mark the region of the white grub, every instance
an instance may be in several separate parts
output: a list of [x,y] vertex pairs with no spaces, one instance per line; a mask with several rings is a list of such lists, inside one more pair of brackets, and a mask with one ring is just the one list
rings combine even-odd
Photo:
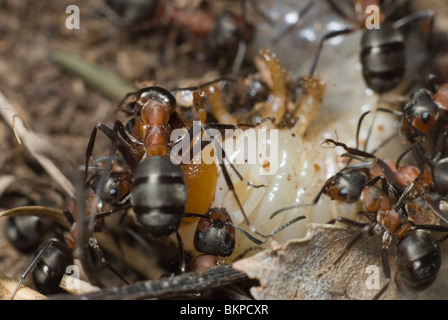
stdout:
[[[323,81],[326,87],[320,109],[302,137],[297,132],[297,128],[283,128],[278,130],[278,141],[265,140],[262,144],[277,145],[278,155],[278,170],[273,175],[259,175],[264,163],[236,165],[237,169],[245,179],[255,184],[265,184],[265,188],[254,189],[246,185],[228,168],[236,189],[249,220],[258,232],[268,234],[294,217],[305,215],[306,219],[295,223],[275,236],[276,241],[283,242],[293,238],[304,237],[307,224],[311,222],[324,223],[339,216],[353,217],[357,210],[357,204],[346,204],[339,201],[332,201],[323,194],[317,205],[290,210],[282,213],[270,221],[269,216],[277,210],[287,206],[311,203],[321,189],[325,181],[344,167],[346,159],[339,157],[345,151],[341,148],[325,148],[320,145],[327,138],[338,140],[352,147],[356,147],[356,131],[359,118],[365,111],[374,110],[377,106],[379,97],[366,88],[359,66],[359,33],[342,37],[337,45],[324,45],[324,50],[317,67],[317,77]],[[372,131],[367,150],[372,150],[390,136],[399,131],[395,118],[389,114],[379,113]],[[242,227],[246,225],[232,193],[227,191],[227,187],[221,173],[213,205],[225,207],[231,215],[234,223]],[[376,154],[380,157],[397,158],[403,150],[402,141],[399,136]],[[237,152],[259,152],[256,141],[251,141],[246,145],[237,137],[236,153],[226,152],[230,159],[235,159]],[[254,244],[242,235],[237,233],[236,249],[233,258]],[[364,121],[360,134],[361,148],[367,135],[373,115],[368,115]],[[303,59],[297,58],[301,62],[301,74],[306,75],[314,55],[309,55]],[[266,127],[274,128],[271,122],[267,121],[255,129]]]

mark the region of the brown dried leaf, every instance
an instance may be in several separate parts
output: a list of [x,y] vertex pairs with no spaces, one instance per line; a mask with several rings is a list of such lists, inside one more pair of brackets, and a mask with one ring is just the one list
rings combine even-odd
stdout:
[[[349,243],[360,231],[355,229],[331,225],[309,224],[307,238],[292,240],[282,245],[273,242],[271,250],[266,250],[252,257],[234,263],[234,268],[246,273],[249,277],[258,279],[261,286],[252,288],[251,292],[255,299],[279,299],[283,300],[296,299],[372,299],[379,289],[368,288],[368,284],[372,284],[373,269],[379,277],[379,288],[382,288],[385,283],[381,259],[381,238],[377,236],[373,237],[363,236],[345,253],[335,266],[334,262],[344,251]],[[411,299],[413,294],[406,289],[400,290],[404,287],[398,281],[392,281],[389,287],[380,299]],[[395,249],[392,245],[389,259],[393,280],[396,275],[396,266],[392,254]]]

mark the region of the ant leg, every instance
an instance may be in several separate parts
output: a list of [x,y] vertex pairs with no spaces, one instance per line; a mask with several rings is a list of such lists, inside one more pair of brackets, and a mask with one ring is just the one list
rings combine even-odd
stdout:
[[178,242],[179,257],[180,273],[182,273],[182,274],[186,272],[185,257],[183,246],[182,238],[181,238],[180,234],[177,229],[175,233],[176,234],[176,238]]
[[315,58],[309,72],[308,77],[311,78],[313,77],[323,46],[324,43],[328,40],[341,35],[354,32],[355,30],[351,29],[347,28],[349,29],[346,29],[335,31],[330,32],[324,35],[320,41]]
[[[117,147],[122,154],[125,159],[129,164],[133,168],[137,167],[138,163],[136,156],[136,154],[131,152],[130,149],[131,146],[121,137],[116,132],[100,122],[96,125],[92,131],[88,144],[86,151],[85,174],[85,179],[87,179],[88,171],[88,164],[89,160],[93,153],[94,144],[96,139],[97,130],[102,131],[113,143],[117,145]],[[115,127],[120,127],[116,122]]]
[[[420,140],[416,141],[413,141],[409,147],[405,150],[402,153],[397,159],[396,162],[396,169],[398,169],[401,161],[407,153],[408,154],[411,150],[418,167],[419,168],[423,168],[426,162],[425,159],[424,155],[424,151],[421,147],[420,144],[424,142],[425,138],[422,136]],[[419,147],[419,149],[415,148]]]
[[337,264],[341,259],[351,248],[362,236],[366,233],[370,236],[373,230],[371,224],[367,223],[362,223],[343,217],[338,217],[335,219],[331,220],[326,224],[334,224],[335,222],[339,222],[344,224],[350,226],[363,229],[347,244],[347,245],[339,256],[333,263],[334,266],[338,265]]
[[326,188],[326,186],[324,186],[312,202],[307,204],[298,204],[285,207],[279,209],[272,213],[269,219],[271,219],[277,215],[278,214],[285,211],[297,208],[311,206],[316,205]]
[[43,245],[41,247],[38,253],[33,259],[28,267],[22,275],[17,285],[10,298],[10,300],[13,300],[20,287],[25,280],[48,249],[51,245],[56,247],[69,256],[72,256],[71,250],[68,248],[66,244],[57,239],[50,239]]
[[[265,187],[267,186],[262,184],[260,185],[256,185],[245,179],[239,172],[230,160],[228,159],[224,150],[219,145],[219,148],[221,148],[222,156],[222,158],[226,160],[229,166],[235,173],[241,181],[242,181],[247,185],[253,188],[260,188]],[[223,168],[225,168],[224,165],[223,163]],[[215,144],[218,145],[220,144]]]
[[338,146],[343,148],[351,155],[358,156],[362,158],[370,158],[374,160],[380,167],[382,171],[388,182],[392,184],[398,190],[399,190],[397,178],[389,166],[382,160],[371,153],[357,149],[348,147],[347,145],[341,142],[330,139],[325,139],[321,144],[333,144],[333,147]]
[[120,279],[126,284],[130,283],[107,261],[102,250],[99,245],[96,238],[93,236],[91,236],[88,241],[89,246],[93,249],[97,257],[101,263],[111,271]]
[[[371,111],[366,111],[368,112],[364,112],[360,117],[358,121],[356,132],[356,145],[355,149],[358,149],[359,147],[359,137],[361,126],[362,123],[364,119],[370,112]],[[371,125],[369,129],[369,131],[366,140],[363,150],[366,151],[367,144],[370,137],[370,135],[373,125]],[[374,120],[373,119],[372,124],[375,120],[375,117]]]
[[302,19],[303,16],[315,5],[316,1],[310,0],[306,6],[300,11],[302,12],[298,12],[298,16],[299,18],[296,22],[289,26],[287,28],[280,32],[280,34],[273,39],[275,40],[272,40],[272,44],[275,46],[286,36],[298,28],[303,20]]
[[406,16],[398,20],[393,23],[393,27],[397,29],[401,28],[406,25],[416,20],[425,19],[429,19],[429,21],[431,29],[434,21],[435,13],[433,10],[428,10],[424,11],[416,12],[414,13]]
[[428,194],[424,193],[426,194],[423,195],[426,202],[430,207],[435,215],[445,222],[448,223],[448,213],[447,213],[440,209],[438,205],[436,204],[434,200],[431,199]]
[[114,213],[124,209],[126,210],[131,208],[132,206],[132,204],[130,202],[131,195],[129,194],[120,202],[113,208],[107,211],[105,211],[99,212],[94,215],[95,220],[100,219],[106,217]]
[[262,248],[258,246],[254,247],[251,247],[247,249],[243,252],[233,259],[233,262],[237,261],[245,257],[250,251],[257,250],[262,250]]

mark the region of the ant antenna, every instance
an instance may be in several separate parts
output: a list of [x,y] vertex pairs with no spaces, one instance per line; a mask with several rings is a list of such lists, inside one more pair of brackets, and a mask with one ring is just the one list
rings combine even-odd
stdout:
[[320,56],[324,42],[334,37],[344,34],[353,32],[353,30],[351,29],[342,29],[344,30],[334,31],[330,32],[323,36],[319,44],[317,52],[311,68],[309,74],[310,79],[313,75],[317,65],[318,60]]
[[281,31],[279,35],[273,40],[272,41],[272,45],[277,45],[280,40],[281,40],[287,35],[299,27],[303,20],[302,17],[306,15],[312,8],[315,4],[316,0],[310,0],[306,6],[305,6],[301,12],[299,11],[298,13],[296,22],[286,28],[285,30]]

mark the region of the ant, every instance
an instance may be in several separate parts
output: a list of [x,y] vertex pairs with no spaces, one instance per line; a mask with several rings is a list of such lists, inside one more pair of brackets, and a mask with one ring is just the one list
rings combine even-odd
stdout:
[[344,251],[332,264],[336,265],[342,257],[359,239],[364,233],[371,237],[375,234],[382,235],[383,243],[381,259],[382,258],[383,271],[386,279],[386,283],[372,299],[377,299],[381,297],[388,287],[391,281],[391,275],[388,255],[390,247],[394,238],[399,240],[396,244],[396,259],[398,270],[402,280],[407,287],[415,291],[421,291],[429,287],[435,280],[441,265],[441,252],[439,246],[440,243],[447,239],[447,235],[437,240],[436,241],[429,231],[448,232],[448,227],[436,225],[417,225],[408,220],[407,216],[401,209],[404,200],[414,185],[412,183],[405,191],[395,205],[391,206],[387,201],[377,208],[376,216],[373,217],[365,211],[361,213],[366,215],[370,222],[359,222],[343,217],[339,217],[328,222],[331,224],[337,222],[363,230],[349,242]]
[[[199,5],[182,7],[179,7],[171,1],[167,0],[154,0],[143,2],[134,2],[115,0],[108,0],[104,5],[99,8],[110,20],[117,24],[139,30],[166,27],[172,27],[183,31],[187,31],[189,36],[191,36],[194,47],[203,49],[217,53],[221,55],[230,52],[236,56],[237,60],[241,60],[245,53],[247,44],[251,42],[254,36],[255,30],[254,26],[245,19],[246,11],[246,1],[241,1],[241,14],[228,10],[217,13],[213,11],[212,3],[208,1],[201,1]],[[238,69],[238,61],[232,69]]]
[[[420,225],[412,223],[408,218],[407,212],[403,212],[403,203],[410,196],[411,192],[419,182],[420,174],[418,170],[411,170],[393,171],[393,167],[371,154],[361,150],[348,147],[342,143],[328,138],[324,143],[342,147],[347,151],[346,155],[358,158],[373,158],[376,170],[381,169],[383,176],[375,176],[373,168],[370,163],[370,175],[366,174],[365,166],[353,166],[345,168],[333,177],[329,178],[319,194],[311,204],[305,204],[284,208],[273,213],[271,218],[280,212],[294,208],[316,204],[322,194],[326,194],[334,200],[344,201],[350,203],[360,199],[364,210],[358,214],[366,217],[370,222],[361,222],[340,216],[328,222],[330,224],[337,222],[363,230],[349,242],[344,251],[333,263],[335,265],[339,262],[343,255],[365,234],[372,236],[376,234],[382,235],[383,242],[382,259],[383,269],[387,282],[373,298],[378,299],[386,290],[391,280],[390,268],[388,258],[389,248],[394,238],[399,239],[396,246],[398,270],[405,284],[413,290],[423,290],[431,285],[435,279],[441,264],[441,254],[438,245],[448,237],[443,237],[436,242],[429,231],[448,232],[448,227],[433,225]],[[388,189],[390,185],[395,191],[395,196],[399,199],[392,206]],[[396,176],[405,175],[401,180],[408,184],[404,191],[399,191],[400,184]],[[382,187],[378,188],[372,184],[382,179]],[[373,175],[371,180],[366,179]]]
[[[437,123],[441,124],[441,130],[439,136],[443,140],[446,123],[446,115],[441,112],[448,108],[446,86],[446,81],[434,75],[430,75],[429,82],[432,90],[421,88],[414,91],[406,102],[402,111],[397,111],[384,108],[377,108],[374,113],[379,112],[389,113],[398,116],[401,123],[401,132],[410,144],[409,151],[412,150],[417,165],[422,171],[427,161],[422,156],[423,151],[421,147],[421,143],[425,142],[431,129],[435,128]],[[369,111],[362,115],[358,124],[358,131],[364,117]],[[396,166],[398,167],[402,157],[408,153],[404,152],[401,157],[397,159]],[[440,154],[434,156],[440,158]],[[441,150],[442,146],[436,149]],[[437,144],[444,143],[442,141]]]
[[[66,207],[62,212],[66,219],[66,224],[59,226],[65,230],[63,235],[52,223],[50,230],[41,228],[46,225],[45,220],[34,216],[13,218],[27,218],[27,220],[19,224],[16,220],[9,232],[16,236],[10,240],[15,240],[21,247],[28,246],[35,246],[38,240],[42,243],[43,237],[50,238],[49,232],[54,233],[56,237],[53,236],[38,247],[37,253],[26,270],[22,275],[19,282],[10,298],[12,300],[30,273],[32,274],[33,284],[40,293],[45,294],[53,294],[60,291],[60,284],[63,276],[68,272],[69,268],[74,262],[74,258],[79,257],[83,263],[83,267],[92,282],[99,286],[103,286],[100,280],[95,277],[89,276],[94,274],[91,268],[89,258],[82,253],[80,239],[83,239],[79,235],[79,227],[82,222],[76,220],[73,214]],[[94,223],[92,227],[89,227],[89,231],[85,245],[92,250],[100,262],[117,276],[122,281],[127,284],[129,283],[106,259],[104,254],[92,232],[100,232],[104,221],[102,216],[94,217]],[[117,180],[117,176],[112,175],[108,175],[106,179],[106,185],[110,190],[106,192],[105,188],[101,188],[100,201],[96,208],[99,212],[102,208],[102,201],[110,203],[117,200],[120,196],[118,193],[122,189],[121,176],[119,185]],[[35,239],[31,242],[23,243],[25,239],[30,241],[29,237],[20,236],[25,232],[27,235],[36,233],[37,230],[41,239]],[[94,176],[89,183],[93,187],[97,184],[96,179],[99,177]],[[89,195],[89,202],[94,203],[96,195]]]
[[[374,21],[379,24],[379,28],[364,29],[361,41],[361,51],[360,56],[364,79],[368,87],[378,94],[390,91],[399,85],[404,76],[406,63],[405,42],[401,29],[415,20],[428,19],[431,31],[435,14],[433,10],[427,10],[410,14],[392,23],[385,21]],[[367,27],[365,14],[367,5],[372,4],[378,8],[382,7],[378,1],[356,1],[354,8],[362,27]],[[337,3],[333,0],[327,0],[336,13],[348,20],[349,18],[346,13],[340,9]],[[388,14],[394,10],[396,3],[390,1],[383,11]],[[379,20],[386,20],[384,14]],[[347,29],[347,31],[355,32],[355,29]]]
[[[36,215],[31,216],[21,215],[12,215],[7,217],[4,233],[7,239],[17,251],[26,254],[34,252],[39,246],[43,242],[59,232],[59,225],[48,219],[43,218]],[[16,208],[21,207],[28,207],[32,206],[37,207],[41,207],[48,203],[54,203],[40,197],[33,199],[26,195],[21,191],[12,190],[7,192],[3,195],[1,200],[3,207],[12,207]],[[6,200],[7,203],[2,203]]]
[[327,139],[322,142],[322,145],[328,144],[343,147],[349,155],[366,159],[373,159],[373,162],[364,163],[360,165],[347,166],[328,179],[312,202],[307,204],[299,204],[282,208],[271,214],[270,219],[284,211],[296,208],[316,205],[322,195],[327,195],[333,200],[342,201],[348,203],[352,203],[361,198],[365,207],[370,207],[370,203],[373,199],[381,201],[381,197],[378,193],[378,188],[374,185],[381,180],[382,184],[382,191],[388,196],[389,187],[394,191],[395,195],[399,195],[403,192],[402,188],[407,182],[412,181],[417,178],[420,172],[411,166],[403,166],[395,171],[393,166],[388,162],[377,157],[371,153],[361,150],[349,147],[343,143],[331,139]]
[[[156,85],[140,89],[135,93],[135,97],[130,105],[130,113],[134,112],[136,120],[130,134],[123,122],[116,120],[113,130],[100,122],[92,132],[86,151],[85,177],[88,177],[88,163],[93,151],[96,135],[98,130],[104,133],[111,141],[113,145],[113,152],[119,151],[132,172],[132,180],[130,190],[130,203],[132,207],[137,221],[150,237],[163,238],[175,233],[179,244],[179,249],[182,253],[182,244],[180,235],[178,231],[187,211],[187,202],[192,198],[209,208],[214,196],[204,199],[203,185],[215,190],[218,166],[222,169],[224,177],[240,208],[247,224],[254,233],[264,238],[269,237],[261,234],[250,224],[228,174],[224,162],[207,164],[203,161],[199,164],[181,165],[176,163],[171,157],[174,147],[185,141],[185,135],[173,143],[168,141],[172,132],[170,122],[176,110],[176,100],[170,91]],[[205,137],[211,125],[205,123],[207,113],[204,106],[203,97],[198,90],[193,92],[194,99],[193,103],[198,112],[201,125],[201,137],[208,138],[207,144],[211,143],[214,149],[214,155],[226,160],[224,151],[214,137]],[[252,184],[239,175],[244,182],[253,187],[263,187]],[[225,124],[214,124],[214,126],[227,128]],[[181,262],[181,271],[184,272],[183,262]],[[229,162],[231,168],[236,171],[233,165]],[[192,140],[187,140],[189,146]]]

